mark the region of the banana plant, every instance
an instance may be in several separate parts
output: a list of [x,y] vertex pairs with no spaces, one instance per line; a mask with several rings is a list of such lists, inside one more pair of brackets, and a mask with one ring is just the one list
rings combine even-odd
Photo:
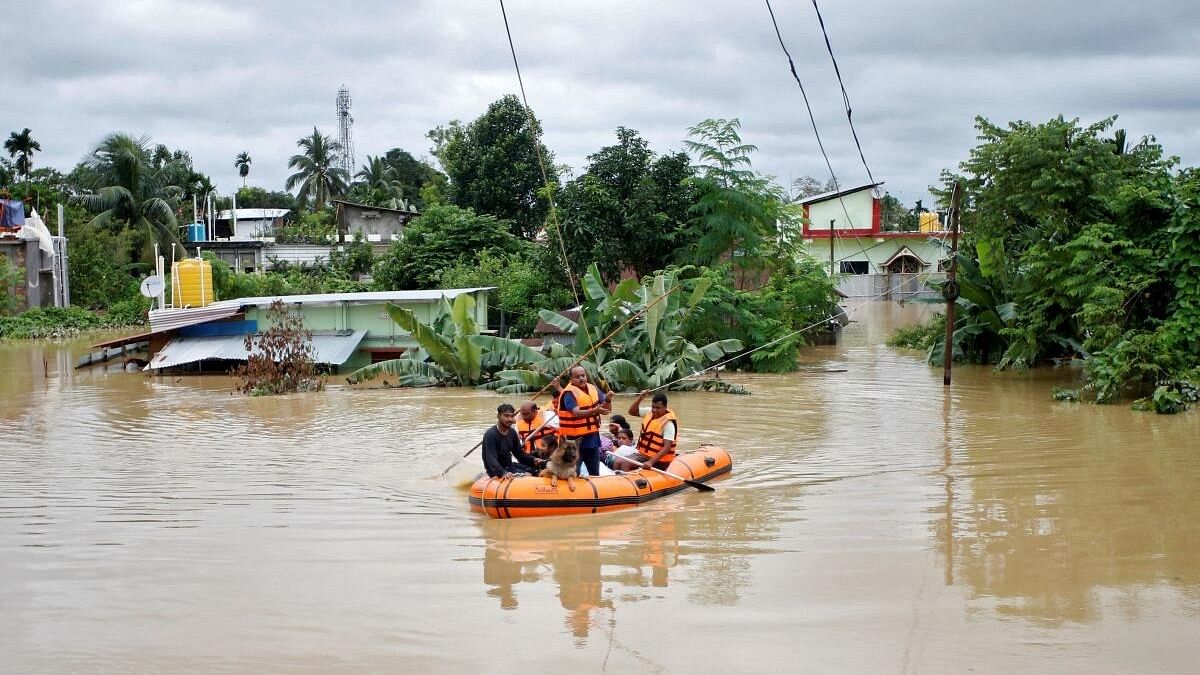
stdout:
[[442,385],[457,386],[480,384],[484,376],[484,349],[472,339],[480,336],[479,328],[474,319],[475,300],[470,294],[460,294],[451,305],[443,296],[438,311],[429,324],[423,323],[409,310],[390,303],[385,307],[389,316],[418,342],[421,348],[411,355],[374,364],[352,372],[347,379],[353,384],[387,375],[395,376],[400,386]]
[[[580,309],[580,321],[576,322],[555,312],[542,310],[539,315],[548,323],[576,336],[571,351],[560,345],[551,345],[541,359],[534,359],[529,352],[516,357],[517,348],[502,347],[500,339],[483,336],[475,341],[490,351],[514,354],[509,363],[525,362],[519,367],[496,372],[497,380],[484,386],[507,394],[540,389],[581,354],[592,353],[582,364],[594,381],[601,380],[615,390],[635,390],[660,387],[669,384],[671,389],[717,388],[724,390],[740,389],[721,384],[675,381],[701,373],[726,355],[735,354],[744,348],[737,339],[719,340],[699,347],[682,337],[684,323],[708,290],[708,283],[701,283],[685,298],[678,294],[674,272],[660,273],[643,283],[631,279],[623,280],[611,293],[606,289],[596,266],[591,265],[581,281],[587,300]],[[602,340],[616,331],[612,338],[593,349],[594,341]]]

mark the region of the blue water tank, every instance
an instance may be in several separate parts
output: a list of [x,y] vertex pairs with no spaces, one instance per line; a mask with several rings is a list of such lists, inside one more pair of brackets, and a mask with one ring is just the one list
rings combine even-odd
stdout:
[[187,240],[190,242],[197,242],[204,241],[205,230],[205,226],[203,223],[195,222],[187,225]]

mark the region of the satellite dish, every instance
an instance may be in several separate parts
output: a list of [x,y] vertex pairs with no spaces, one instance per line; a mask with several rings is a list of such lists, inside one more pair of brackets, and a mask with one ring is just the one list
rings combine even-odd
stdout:
[[165,288],[165,283],[162,277],[157,275],[153,275],[146,278],[141,282],[140,289],[140,293],[147,298],[155,298],[162,294]]
[[876,199],[882,199],[885,193],[881,187],[877,185],[872,188],[871,192],[872,196]]

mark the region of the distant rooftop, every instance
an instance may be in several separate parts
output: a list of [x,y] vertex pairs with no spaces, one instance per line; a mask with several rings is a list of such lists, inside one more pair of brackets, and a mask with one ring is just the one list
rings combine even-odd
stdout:
[[828,200],[858,192],[864,190],[868,190],[883,184],[883,182],[871,183],[854,187],[837,190],[809,196],[798,200],[798,204],[806,205]]
[[[236,213],[238,219],[253,220],[275,219],[283,216],[289,213],[289,209],[273,208],[237,208]],[[217,217],[218,220],[232,220],[231,210],[223,210],[218,212]]]

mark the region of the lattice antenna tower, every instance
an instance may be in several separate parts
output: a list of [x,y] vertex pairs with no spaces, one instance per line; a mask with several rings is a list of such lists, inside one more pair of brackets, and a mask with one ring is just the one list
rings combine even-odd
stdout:
[[352,130],[353,118],[350,112],[351,106],[351,98],[349,90],[343,85],[338,91],[336,105],[339,129],[339,142],[342,146],[341,161],[341,166],[350,178],[354,175],[355,159]]

